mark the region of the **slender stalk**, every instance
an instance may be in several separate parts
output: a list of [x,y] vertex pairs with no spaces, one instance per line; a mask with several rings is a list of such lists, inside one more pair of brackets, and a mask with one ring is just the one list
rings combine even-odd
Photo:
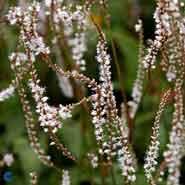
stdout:
[[111,43],[111,48],[113,55],[113,60],[115,64],[117,73],[118,80],[121,92],[125,106],[126,112],[127,121],[129,130],[129,134],[128,139],[129,137],[129,142],[132,143],[133,132],[133,128],[134,126],[133,121],[130,116],[129,109],[127,102],[127,98],[123,84],[123,80],[122,80],[120,67],[116,50],[116,48],[112,33],[111,26],[111,21],[109,13],[106,5],[104,1],[103,2],[103,14],[104,14],[106,19],[105,20],[106,25],[109,35],[109,36]]

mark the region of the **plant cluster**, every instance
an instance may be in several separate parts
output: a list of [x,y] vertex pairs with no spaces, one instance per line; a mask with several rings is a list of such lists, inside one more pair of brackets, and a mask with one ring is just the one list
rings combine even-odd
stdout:
[[[159,105],[152,128],[152,133],[149,146],[146,152],[144,167],[145,174],[148,184],[152,185],[156,185],[167,178],[167,185],[180,185],[180,171],[182,159],[185,154],[185,129],[184,106],[185,44],[185,18],[182,12],[184,5],[180,0],[157,0],[154,16],[156,29],[154,40],[150,41],[149,46],[144,46],[143,26],[140,18],[135,28],[140,40],[137,76],[132,88],[131,100],[128,101],[123,88],[122,91],[124,101],[120,105],[117,104],[112,81],[111,62],[116,62],[118,77],[120,76],[119,66],[116,55],[111,59],[105,34],[101,26],[94,17],[92,13],[93,5],[103,9],[105,16],[106,27],[110,27],[110,16],[108,12],[108,1],[103,0],[99,1],[93,0],[86,1],[82,4],[71,3],[60,0],[46,0],[42,2],[35,1],[10,8],[4,20],[12,26],[17,27],[19,31],[17,46],[14,52],[10,54],[9,59],[14,78],[8,88],[0,92],[0,101],[4,101],[11,97],[16,91],[19,96],[23,111],[30,145],[43,164],[57,171],[62,176],[61,185],[68,185],[71,183],[69,169],[64,169],[53,161],[52,157],[43,149],[39,140],[39,131],[43,132],[48,136],[50,146],[54,147],[70,160],[79,165],[78,157],[73,154],[59,138],[58,133],[63,127],[66,119],[72,118],[74,110],[80,106],[89,118],[88,124],[93,128],[95,137],[92,137],[96,144],[96,148],[92,148],[86,153],[85,157],[93,169],[97,168],[102,178],[102,184],[106,184],[105,179],[105,173],[111,174],[113,167],[118,163],[124,184],[137,184],[137,160],[133,145],[133,138],[134,122],[144,91],[144,80],[151,75],[158,65],[164,72],[168,86],[162,93],[161,99]],[[60,87],[66,97],[74,97],[77,101],[73,103],[65,105],[51,105],[46,90],[39,77],[39,63],[43,63],[49,68],[56,73]],[[95,59],[99,68],[98,75],[98,79],[94,79],[86,75],[86,61],[84,56],[88,48],[88,34],[89,30],[96,31],[98,39]],[[169,134],[169,141],[163,155],[163,161],[159,164],[160,132],[160,124],[161,118],[165,109],[169,104],[173,105],[173,112],[171,124],[171,130]],[[30,181],[32,185],[36,185],[38,182],[37,174],[32,172]],[[115,48],[113,40],[111,49],[115,55]],[[158,64],[157,59],[158,55],[160,59]],[[48,35],[53,38],[50,41]],[[40,126],[41,130],[37,127]]]

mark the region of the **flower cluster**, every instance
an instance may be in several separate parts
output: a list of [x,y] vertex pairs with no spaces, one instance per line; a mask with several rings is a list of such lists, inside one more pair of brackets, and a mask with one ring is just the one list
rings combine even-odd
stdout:
[[114,121],[117,117],[117,111],[115,97],[113,93],[113,88],[111,79],[110,62],[110,56],[107,52],[107,48],[106,46],[107,44],[103,38],[100,38],[98,43],[97,46],[97,54],[96,58],[98,63],[99,63],[99,72],[100,88],[100,92],[101,96],[100,103],[103,108],[102,112],[101,110],[102,117],[103,117],[106,119],[103,121],[107,122]]
[[8,14],[7,13],[7,18],[11,25],[15,25],[17,23],[21,22],[22,17],[21,19],[22,15],[23,16],[22,12],[23,14],[21,7],[12,7],[11,9],[10,7]]
[[48,47],[46,47],[43,41],[43,38],[38,36],[34,37],[36,36],[33,37],[32,36],[28,42],[27,38],[25,38],[25,46],[29,48],[31,52],[33,52],[35,55],[36,56],[42,53],[43,55],[43,53],[48,54],[50,53],[50,51]]
[[12,165],[14,161],[14,157],[13,154],[9,153],[6,153],[3,157],[3,162],[4,162],[7,167],[8,165],[8,167]]
[[101,147],[100,151],[101,155],[106,155],[107,151],[109,151],[110,143],[105,140],[105,128],[106,126],[110,133],[111,131],[111,127],[110,123],[115,119],[117,118],[117,111],[116,107],[115,98],[113,94],[113,89],[111,80],[110,63],[110,57],[108,53],[107,52],[106,43],[104,39],[100,38],[98,43],[97,46],[97,55],[96,59],[99,64],[99,68],[100,74],[99,78],[100,84],[99,83],[98,93],[94,95],[92,101],[93,108],[91,114],[93,118],[92,122],[94,123],[96,140],[101,143]]
[[138,22],[135,26],[135,31],[139,33],[140,41],[139,50],[139,54],[138,67],[136,79],[133,85],[132,94],[132,100],[128,101],[129,110],[130,118],[134,118],[140,103],[142,97],[143,91],[143,86],[145,75],[145,70],[142,62],[144,54],[143,39],[143,28],[142,21],[140,20],[138,20]]
[[61,185],[70,185],[71,184],[70,180],[69,171],[67,170],[63,170],[62,181]]
[[61,105],[59,105],[59,111],[58,112],[60,117],[65,120],[65,119],[70,118],[72,117],[71,110],[69,110],[73,108],[71,106],[69,109],[69,107]]
[[12,24],[16,24],[20,25],[21,31],[20,29],[21,36],[20,34],[20,38],[23,43],[25,48],[29,49],[30,53],[29,54],[29,58],[33,61],[35,61],[35,56],[39,55],[40,54],[49,54],[50,52],[49,48],[45,46],[45,44],[42,37],[40,36],[39,35],[37,31],[37,22],[38,14],[40,10],[40,4],[37,2],[35,2],[25,10],[23,8],[19,7],[15,7],[11,8],[7,16],[7,18],[11,25]]
[[74,38],[69,38],[68,42],[70,47],[71,47],[72,53],[72,57],[75,62],[76,62],[77,66],[80,66],[80,70],[83,71],[85,71],[86,67],[85,68],[86,64],[86,63],[84,59],[83,58],[84,53],[87,51],[86,42],[86,37],[85,32],[80,32],[82,33],[76,33]]
[[11,84],[7,89],[1,91],[0,94],[0,102],[4,101],[8,99],[14,95],[15,89],[14,85]]
[[[74,160],[75,160],[75,158],[68,150],[62,143],[61,144],[58,138],[55,134],[62,125],[60,118],[65,119],[69,117],[71,117],[71,113],[69,113],[73,108],[73,106],[72,105],[65,108],[62,106],[61,105],[59,109],[53,106],[51,106],[47,103],[48,97],[46,96],[44,96],[45,89],[41,87],[40,87],[39,83],[40,81],[37,76],[37,72],[33,65],[32,67],[32,71],[30,71],[30,76],[32,77],[29,81],[28,79],[28,84],[31,90],[33,98],[35,99],[36,105],[36,113],[37,111],[39,117],[38,119],[40,123],[40,126],[43,127],[44,131],[49,133],[49,136],[52,142],[51,141],[51,145],[55,145],[58,150],[62,151],[63,155],[67,156],[69,159]],[[60,115],[59,113],[60,111]]]
[[11,61],[14,61],[15,62],[15,66],[18,67],[22,65],[23,65],[24,62],[28,60],[28,59],[27,55],[21,52],[16,52],[18,53],[13,52],[9,57],[10,62]]
[[61,129],[61,123],[58,118],[58,112],[56,108],[54,107],[49,106],[47,102],[48,98],[49,97],[44,96],[44,88],[40,87],[39,85],[39,81],[38,79],[35,83],[31,78],[29,81],[29,86],[30,88],[36,103],[37,103],[36,110],[36,111],[39,115],[39,119],[41,127],[43,127],[46,132],[48,131],[48,127],[51,127],[53,132],[55,133],[60,127]]
[[[19,78],[23,79],[26,74],[27,74],[30,69],[31,65],[31,63],[27,62],[28,60],[28,56],[23,52],[13,52],[9,57],[10,63],[11,61],[10,65],[11,63],[11,68],[13,71],[17,71],[18,74],[19,72]],[[18,83],[17,79],[16,81],[15,79],[16,83],[17,83]],[[15,81],[11,82],[14,83],[14,82]],[[17,87],[18,84],[16,84]]]
[[52,3],[55,4],[59,3],[60,4],[64,3],[63,2],[63,0],[45,0],[44,3],[45,1],[45,6],[49,8],[52,6]]
[[170,143],[166,146],[168,147],[167,151],[164,152],[165,161],[167,164],[168,172],[169,172],[167,184],[169,185],[176,184],[174,185],[178,185],[180,184],[179,180],[180,176],[180,170],[181,160],[183,156],[184,146],[185,137],[183,131],[184,133],[184,107],[182,91],[183,80],[181,79],[177,79],[175,83],[175,100],[173,117],[172,122],[172,129],[170,135]]
[[62,9],[61,6],[61,2],[55,1],[53,1],[53,4],[51,3],[46,2],[46,6],[50,9],[46,11],[46,15],[50,15],[53,20],[54,26],[58,33],[59,31],[60,33],[60,26],[62,23],[64,35],[68,44],[71,49],[72,58],[77,66],[78,67],[83,71],[87,68],[85,68],[86,63],[84,59],[83,60],[84,54],[87,50],[86,42],[86,38],[87,20],[87,16],[88,12],[85,9],[85,7],[79,5],[75,6],[73,11],[72,5],[68,6],[62,6]]
[[143,64],[146,69],[151,68],[155,68],[155,64],[157,55],[159,51],[162,47],[164,42],[165,42],[167,36],[168,30],[168,24],[166,24],[166,18],[167,16],[165,10],[165,1],[161,1],[159,0],[157,6],[154,16],[155,22],[156,24],[155,37],[154,41],[152,41],[151,45],[147,50],[148,53],[147,54],[144,59]]
[[88,157],[90,161],[93,168],[97,168],[98,166],[98,156],[96,154],[92,153],[88,153]]
[[148,180],[149,181],[151,182],[152,180],[152,175],[155,171],[156,169],[156,165],[158,164],[157,160],[159,153],[159,144],[160,146],[159,137],[160,123],[160,119],[164,110],[166,104],[170,95],[171,95],[171,91],[169,89],[163,96],[160,103],[157,114],[156,115],[153,127],[152,126],[152,131],[151,142],[149,146],[148,150],[146,154],[145,162],[144,167],[145,173]]
[[16,60],[17,52],[15,55],[15,58],[10,57],[11,61],[11,68],[15,75],[15,77],[14,84],[16,85],[18,94],[19,95],[22,106],[22,107],[24,114],[25,122],[27,130],[29,142],[33,150],[37,155],[37,156],[43,163],[44,164],[50,167],[53,167],[54,164],[51,161],[51,160],[50,156],[46,155],[45,151],[43,150],[39,141],[38,134],[38,132],[36,128],[35,121],[33,113],[31,109],[31,106],[27,96],[26,91],[23,85],[22,86],[22,81],[25,76],[25,72],[27,74],[30,68],[30,65],[27,65],[23,66],[22,63],[24,62],[20,62],[21,65],[16,65]]
[[36,71],[34,71],[30,74],[34,77],[29,80],[29,86],[30,88],[36,103],[36,111],[39,115],[40,126],[43,127],[46,132],[51,128],[53,133],[56,133],[58,129],[62,127],[62,125],[60,119],[64,120],[72,117],[72,113],[71,113],[76,104],[72,105],[62,106],[64,105],[59,105],[59,107],[50,106],[47,102],[49,97],[45,96],[44,97],[45,89],[39,85],[40,81],[41,80],[37,79]]
[[[144,56],[143,29],[141,20],[136,24],[135,29],[139,33],[140,41],[138,69],[136,79],[134,83],[131,96],[132,100],[127,102],[125,97],[125,101],[122,105],[121,117],[118,110],[112,82],[111,63],[111,57],[108,51],[106,39],[101,27],[93,21],[99,35],[96,50],[96,60],[99,67],[99,80],[97,82],[79,72],[86,70],[86,63],[84,59],[84,55],[87,50],[87,32],[88,23],[87,18],[90,14],[91,6],[96,1],[89,1],[82,5],[67,4],[62,0],[45,0],[43,9],[44,15],[44,20],[40,20],[39,14],[41,13],[40,3],[35,1],[26,7],[11,7],[6,17],[11,25],[17,25],[20,29],[19,43],[16,51],[10,55],[11,66],[15,79],[9,87],[0,93],[0,101],[3,101],[11,97],[16,88],[22,104],[30,144],[39,158],[45,165],[55,168],[61,173],[61,169],[55,163],[45,152],[41,147],[38,136],[38,130],[35,122],[37,118],[41,126],[50,140],[49,142],[51,146],[62,152],[63,155],[76,162],[76,159],[60,141],[57,132],[62,126],[63,121],[72,117],[72,110],[77,106],[82,105],[83,109],[87,114],[90,110],[97,146],[97,153],[91,153],[86,155],[94,169],[103,165],[110,167],[114,165],[113,160],[116,159],[121,170],[123,178],[130,184],[136,181],[136,161],[132,144],[132,125],[142,97],[145,73],[144,69],[155,68],[155,64],[158,53],[161,52],[162,60],[161,64],[167,78],[174,86],[172,86],[174,94],[174,109],[171,132],[169,142],[167,149],[164,153],[165,163],[168,170],[168,174],[167,185],[179,185],[180,170],[181,160],[184,155],[183,143],[185,143],[184,128],[184,102],[183,87],[185,63],[184,62],[185,44],[184,40],[185,34],[185,20],[180,11],[180,4],[178,0],[158,0],[154,17],[156,25],[155,37],[148,49],[145,58]],[[40,80],[37,73],[36,60],[37,56],[50,68],[56,73],[59,79],[61,88],[68,92],[68,97],[73,97],[73,92],[79,102],[63,106],[60,104],[56,106],[49,105],[44,86],[40,86]],[[169,90],[163,96],[158,109],[152,129],[151,141],[146,154],[144,167],[146,178],[150,184],[155,184],[154,177],[158,160],[160,141],[159,143],[160,120],[169,97],[173,93]],[[51,31],[53,51],[58,57],[57,62],[52,61],[55,57],[50,57],[50,48],[44,43],[44,33],[42,37],[39,28],[43,21],[47,25],[45,28],[46,33]],[[70,185],[70,179],[68,170],[63,170],[62,185]],[[11,157],[8,153],[4,160],[7,166],[11,165],[12,161]],[[106,10],[109,1],[102,0],[98,2]],[[34,99],[33,110],[29,100],[28,99],[28,90]],[[81,84],[86,85],[89,89],[90,96],[86,98],[84,88]],[[37,176],[32,174],[32,185],[37,184]],[[92,103],[90,107],[88,103]],[[33,115],[37,112],[37,116]]]
[[[128,144],[128,137],[127,139],[128,134],[126,133],[124,128],[122,124],[122,120],[119,117],[114,94],[113,93],[113,88],[111,79],[110,62],[111,61],[110,56],[107,51],[106,42],[103,33],[100,33],[100,37],[97,46],[97,61],[99,64],[99,75],[100,73],[99,80],[100,81],[99,88],[99,97],[97,94],[95,105],[93,102],[93,106],[97,109],[93,111],[93,118],[95,125],[95,132],[102,140],[102,147],[100,151],[102,155],[107,156],[107,160],[111,160],[112,157],[117,156],[120,167],[122,171],[122,175],[126,178],[128,182],[133,182],[136,180],[135,171],[135,165],[132,152],[130,150]],[[106,138],[106,133],[108,135]]]
[[84,59],[83,60],[84,54],[87,50],[86,37],[86,30],[88,25],[87,22],[87,12],[85,12],[84,7],[80,6],[77,6],[75,11],[73,13],[72,17],[75,22],[76,22],[77,26],[77,30],[78,30],[75,34],[74,38],[73,38],[70,36],[68,40],[69,45],[71,48],[73,60],[76,62],[77,66],[80,66],[80,68],[83,72],[86,68],[86,63]]
[[[183,62],[185,48],[184,43],[185,30],[184,27],[184,17],[181,13],[180,8],[180,0],[175,0],[171,1],[167,0],[163,1],[159,1],[155,16],[163,27],[159,27],[163,34],[165,29],[164,41],[159,44],[161,50],[162,60],[161,64],[162,68],[166,73],[166,77],[169,82],[173,83],[174,99],[174,109],[172,121],[172,129],[170,134],[169,143],[167,146],[167,150],[164,152],[165,164],[168,170],[168,174],[167,183],[169,185],[175,184],[176,185],[180,184],[180,172],[181,160],[184,155],[183,153],[184,133],[184,113],[183,106],[184,108],[183,97],[183,93],[182,93],[184,77],[184,60]],[[155,167],[157,163],[157,158],[159,147],[159,143],[157,139],[159,132],[159,125],[153,126],[152,140],[148,154],[146,159],[145,168],[146,175],[149,180],[153,179],[152,178],[152,173],[155,172]],[[156,136],[153,136],[154,132]],[[164,168],[162,172],[164,174]],[[156,120],[158,116],[157,113]]]
[[132,183],[136,181],[136,177],[135,173],[136,171],[134,165],[133,166],[134,160],[132,154],[130,152],[128,147],[126,146],[124,147],[123,147],[119,150],[118,151],[118,160],[120,167],[122,171],[122,175],[126,178],[128,182]]
[[[162,64],[163,69],[166,73],[166,77],[169,82],[170,82],[174,81],[177,77],[177,63],[181,63],[180,59],[182,56],[181,51],[181,47],[180,45],[176,45],[177,41],[180,42],[182,41],[185,33],[184,25],[184,21],[182,17],[181,16],[179,2],[177,1],[173,1],[169,2],[167,1],[164,6],[165,8],[165,16],[163,16],[163,23],[166,28],[166,33],[168,36],[168,38],[164,44],[162,54],[162,61],[161,66]],[[177,35],[178,33],[178,37]]]

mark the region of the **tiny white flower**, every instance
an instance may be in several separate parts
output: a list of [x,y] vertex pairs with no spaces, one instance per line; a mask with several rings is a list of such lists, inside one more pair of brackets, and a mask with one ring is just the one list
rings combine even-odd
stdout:
[[14,158],[12,154],[10,153],[8,153],[4,155],[3,160],[4,162],[8,167],[12,165],[14,161]]

